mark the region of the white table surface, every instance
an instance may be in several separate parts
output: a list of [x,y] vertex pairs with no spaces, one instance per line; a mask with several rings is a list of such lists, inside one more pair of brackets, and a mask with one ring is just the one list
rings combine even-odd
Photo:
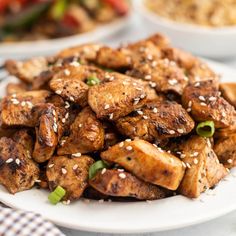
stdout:
[[[202,224],[181,229],[170,231],[156,233],[142,234],[137,234],[140,236],[236,236],[236,212],[227,215],[209,222]],[[126,28],[117,34],[104,41],[104,43],[115,46],[120,44],[122,42],[129,42],[137,40],[145,37],[155,32],[152,28],[148,27],[148,23],[146,22],[138,16],[134,15],[130,23]],[[63,233],[67,236],[107,236],[113,234],[92,233],[73,230],[70,229],[60,228]],[[221,62],[235,68],[236,70],[236,56],[234,59],[221,60]],[[155,30],[158,31],[158,29]],[[96,214],[96,212],[93,213]]]

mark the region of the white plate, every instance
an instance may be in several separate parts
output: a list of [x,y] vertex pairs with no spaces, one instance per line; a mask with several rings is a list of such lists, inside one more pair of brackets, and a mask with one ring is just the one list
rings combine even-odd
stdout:
[[[161,231],[179,228],[196,224],[210,220],[230,212],[236,209],[236,177],[235,179],[236,170],[235,168],[225,180],[221,181],[215,189],[207,194],[202,194],[199,199],[193,200],[181,196],[177,196],[161,200],[152,201],[151,203],[145,202],[107,202],[101,203],[94,201],[87,203],[81,200],[74,203],[68,206],[61,204],[54,206],[47,202],[48,191],[34,189],[12,195],[5,191],[4,187],[0,187],[0,201],[11,207],[36,212],[41,214],[46,218],[61,226],[86,231],[113,233],[135,233]],[[215,70],[223,75],[223,81],[234,81],[236,77],[236,71],[220,64],[211,62],[210,64]],[[6,84],[6,81],[0,88],[0,93],[3,93],[3,88]]]
[[91,42],[95,42],[110,36],[118,32],[129,24],[130,14],[126,16],[109,23],[96,27],[94,30],[76,35],[55,39],[24,42],[0,43],[0,56],[5,58],[14,57],[23,57],[35,55],[48,55],[61,49],[75,45]]
[[216,58],[223,58],[232,57],[236,56],[236,49],[235,45],[236,37],[236,26],[232,26],[215,28],[205,27],[197,25],[186,24],[173,21],[163,17],[159,16],[147,8],[144,3],[144,0],[135,0],[135,4],[133,5],[147,23],[149,27],[166,35],[170,38],[174,46],[182,48],[195,54],[200,55],[205,57]]

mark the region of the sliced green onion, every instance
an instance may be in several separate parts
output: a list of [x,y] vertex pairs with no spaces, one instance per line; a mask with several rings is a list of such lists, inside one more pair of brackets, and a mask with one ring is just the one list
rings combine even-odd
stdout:
[[100,84],[100,80],[95,76],[92,76],[88,78],[87,81],[87,85],[92,86],[99,84]]
[[215,131],[215,129],[214,122],[212,121],[204,121],[206,122],[202,122],[197,125],[196,130],[197,134],[202,137],[206,137],[208,138],[213,136]]
[[62,18],[62,17],[64,14],[66,10],[67,6],[67,0],[59,0],[55,1],[55,2],[51,9],[51,14],[52,18],[57,20],[61,18]]
[[90,166],[89,173],[89,179],[91,179],[95,176],[98,171],[104,168],[107,168],[108,166],[104,161],[100,160],[94,163],[94,164]]
[[51,203],[55,205],[59,202],[60,202],[63,197],[65,196],[66,192],[61,186],[57,186],[57,187],[54,191],[49,194],[48,199],[50,202]]

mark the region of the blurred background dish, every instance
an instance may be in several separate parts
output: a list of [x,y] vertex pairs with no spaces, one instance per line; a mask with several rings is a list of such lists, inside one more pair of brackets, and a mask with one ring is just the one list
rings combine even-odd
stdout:
[[[0,49],[1,57],[5,57],[12,56],[16,57],[25,54],[35,55],[38,54],[46,54],[51,53],[65,47],[71,46],[86,42],[99,40],[113,34],[123,28],[128,23],[130,8],[130,3],[126,0],[0,0]],[[37,41],[37,47],[35,47],[35,41]]]
[[149,27],[166,34],[170,37],[174,45],[192,52],[199,55],[212,58],[229,58],[236,55],[236,49],[235,45],[236,35],[236,0],[230,0],[223,1],[215,0],[202,1],[190,0],[145,0],[136,0],[134,5],[136,9],[149,23]]

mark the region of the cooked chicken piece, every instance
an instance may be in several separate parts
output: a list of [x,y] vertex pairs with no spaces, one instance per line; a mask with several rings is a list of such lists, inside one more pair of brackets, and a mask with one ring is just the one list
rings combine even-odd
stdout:
[[153,35],[152,35],[146,39],[146,41],[150,41],[151,42],[155,45],[161,48],[166,47],[170,44],[170,42],[169,38],[168,38],[165,36],[161,34],[157,33]]
[[210,68],[209,67],[206,63],[199,61],[197,62],[196,62],[194,66],[189,70],[187,72],[190,83],[193,83],[201,81],[206,81],[210,80],[213,81],[214,84],[218,86],[219,84],[219,76]]
[[163,198],[167,196],[167,191],[159,187],[149,183],[143,182],[145,181],[140,180],[131,174],[127,172],[121,172],[118,170],[115,169],[111,170],[106,170],[103,174],[101,171],[97,173],[95,177],[89,180],[89,184],[98,191],[106,195],[122,197],[133,197],[142,200],[154,200]]
[[50,159],[52,156],[54,152],[58,142],[58,138],[57,134],[58,128],[58,117],[55,106],[51,104],[47,104],[47,105],[44,110],[43,110],[39,119],[39,125],[36,129],[36,140],[33,153],[33,158],[36,162],[41,163],[46,161]]
[[226,167],[229,168],[236,166],[236,133],[232,134],[227,136],[229,137],[222,138],[218,140],[214,146],[214,150],[221,163]]
[[49,90],[48,83],[52,78],[54,74],[58,69],[60,67],[57,67],[53,70],[49,69],[42,72],[37,76],[34,79],[32,83],[32,90],[36,90],[43,89]]
[[97,57],[95,61],[97,64],[110,69],[123,69],[130,68],[131,66],[131,61],[130,52],[126,50],[124,49],[113,49],[105,46],[100,48],[97,54]]
[[103,199],[107,199],[110,197],[107,195],[103,194],[99,192],[95,189],[90,186],[88,186],[85,190],[83,194],[83,197],[89,199],[99,200]]
[[170,47],[166,47],[162,49],[162,55],[163,59],[166,58],[167,58],[171,61],[175,61],[179,66],[187,71],[193,67],[198,59],[191,54],[181,50],[177,48]]
[[49,84],[51,89],[57,94],[58,94],[64,98],[65,99],[76,103],[82,106],[86,106],[87,104],[87,99],[89,86],[83,82],[79,79],[74,78],[70,78],[70,76],[69,76],[66,78],[61,79],[54,78],[51,80]]
[[39,177],[39,169],[36,163],[29,158],[28,150],[26,149],[20,144],[16,142],[9,138],[3,137],[0,140],[0,184],[4,185],[9,192],[13,194],[22,191],[32,188],[35,182]]
[[105,137],[104,144],[104,149],[106,149],[116,144],[122,140],[122,136],[116,129],[113,124],[106,122],[104,122],[103,125],[105,133],[104,139]]
[[50,94],[50,92],[43,90],[40,90],[36,91],[31,91],[22,93],[15,95],[5,97],[2,101],[1,120],[3,126],[23,126],[34,127],[36,124],[38,120],[37,121],[37,117],[34,116],[34,106],[40,103],[44,103],[46,99]]
[[164,102],[156,101],[145,104],[142,108],[141,108],[127,116],[119,119],[116,123],[117,128],[122,134],[132,138],[138,137],[147,141],[152,142],[156,140],[161,140],[173,137],[176,137],[184,135],[190,132],[194,127],[194,122],[185,109],[180,105],[174,102],[162,101]]
[[57,150],[58,155],[85,153],[88,153],[100,150],[103,148],[104,144],[104,129],[102,124],[96,117],[93,111],[88,107],[86,107],[79,113],[74,122],[71,126],[70,129],[70,133],[69,137],[66,138],[62,146],[58,148],[58,152]]
[[135,140],[133,141],[128,141],[122,142],[116,145],[101,153],[102,159],[109,162],[116,163],[123,167],[144,181],[159,185],[168,189],[173,190],[177,189],[183,177],[184,173],[184,168],[181,162],[178,158],[151,144],[143,140]]
[[7,88],[6,86],[6,91],[7,95],[17,94],[19,93],[23,93],[27,91],[28,89],[27,85],[23,83],[8,83]]
[[183,106],[188,109],[195,120],[200,122],[210,120],[214,121],[216,128],[225,128],[230,126],[234,124],[236,117],[236,112],[233,106],[230,105],[224,98],[220,97],[220,95],[216,85],[210,81],[204,81],[200,82],[196,82],[195,84],[191,84],[186,87],[183,94],[182,99]]
[[150,99],[157,97],[154,90],[141,80],[136,79],[117,73],[110,73],[109,76],[111,81],[95,86],[91,87],[88,94],[88,102],[93,111],[95,112],[98,118],[106,119],[115,120],[128,114],[137,108],[141,107],[143,103],[144,103]]
[[18,131],[18,129],[10,127],[11,128],[7,128],[0,126],[0,138],[3,137],[13,137],[11,136],[15,134],[14,133]]
[[21,129],[17,131],[16,131],[12,137],[13,141],[22,146],[23,148],[26,152],[29,158],[31,159],[32,157],[34,143],[32,137],[32,131],[27,129]]
[[182,69],[177,66],[176,63],[167,59],[161,59],[163,60],[152,61],[144,63],[142,62],[135,63],[132,70],[127,72],[129,75],[147,80],[152,82],[153,83],[153,87],[159,92],[163,92],[165,93],[169,92],[173,92],[180,95],[183,93],[183,89],[184,89],[188,82],[188,78],[185,75]]
[[49,185],[50,190],[52,191],[58,186],[60,186],[66,190],[66,194],[63,200],[75,200],[80,198],[88,184],[88,178],[89,168],[94,162],[92,158],[84,155],[85,156],[70,158],[66,156],[55,156],[51,158],[48,164],[46,174],[48,179]]
[[48,66],[48,62],[46,58],[44,57],[36,57],[25,61],[7,60],[5,64],[6,69],[10,74],[15,76],[21,80],[27,83],[31,84],[33,81],[35,76],[38,76],[42,71],[47,70]]
[[184,177],[181,183],[179,188],[179,192],[184,195],[191,198],[195,198],[199,196],[203,192],[208,189],[214,186],[223,178],[227,175],[227,171],[222,164],[220,164],[218,159],[211,146],[211,142],[207,139],[202,137],[197,136],[193,136],[179,147],[182,153],[183,161],[187,167]]
[[236,83],[221,83],[220,86],[220,91],[222,92],[222,96],[232,105],[236,108]]
[[81,45],[69,48],[63,50],[57,54],[56,58],[60,59],[69,58],[71,57],[78,58],[82,64],[87,62],[95,60],[98,50],[103,46],[99,44],[84,44],[82,45]]

